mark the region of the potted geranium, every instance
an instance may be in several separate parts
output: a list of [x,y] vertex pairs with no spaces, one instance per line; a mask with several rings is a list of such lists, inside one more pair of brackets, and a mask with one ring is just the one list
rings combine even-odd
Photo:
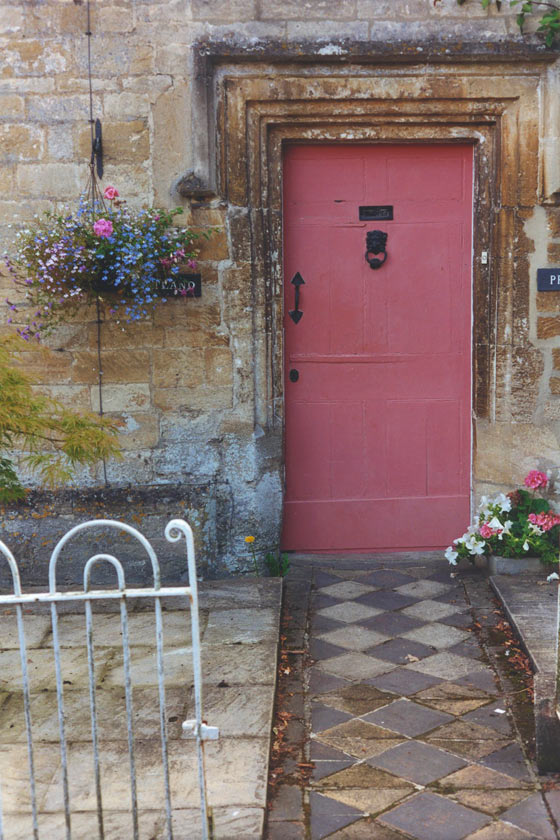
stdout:
[[186,228],[174,226],[174,218],[183,211],[179,208],[170,211],[154,208],[133,211],[120,199],[116,187],[108,186],[104,192],[104,201],[81,201],[77,211],[64,214],[47,213],[36,225],[17,233],[15,243],[15,252],[11,257],[5,254],[5,262],[16,286],[24,291],[22,303],[14,303],[9,296],[6,301],[12,311],[8,322],[16,320],[20,323],[18,331],[25,340],[44,336],[81,304],[106,301],[108,313],[124,321],[135,321],[147,316],[156,303],[165,301],[165,290],[174,295],[175,282],[184,265],[192,269],[196,268],[194,243],[198,235]]
[[462,558],[466,558],[476,565],[487,564],[491,573],[515,573],[537,567],[540,562],[550,565],[558,563],[560,527],[560,517],[552,507],[549,497],[552,491],[550,477],[542,471],[532,470],[524,480],[525,487],[506,494],[501,493],[494,498],[482,497],[477,514],[473,523],[462,536],[455,539],[453,545],[447,548],[445,556],[453,566]]

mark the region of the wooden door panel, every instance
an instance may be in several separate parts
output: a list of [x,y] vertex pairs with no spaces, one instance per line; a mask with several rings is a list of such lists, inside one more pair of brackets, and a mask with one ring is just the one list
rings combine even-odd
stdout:
[[[286,488],[283,547],[305,550],[346,549],[357,550],[443,546],[468,523],[470,498],[470,428],[472,147],[459,146],[338,146],[293,146],[286,152],[284,192],[285,278],[285,367],[299,371],[297,383],[286,378],[285,464]],[[372,270],[365,259],[367,231],[379,228],[388,234],[387,261],[379,270]],[[359,219],[359,205],[393,205],[394,220],[364,222]],[[298,270],[305,280],[300,297],[301,320],[295,325],[287,314],[294,304],[294,289],[290,281]]]

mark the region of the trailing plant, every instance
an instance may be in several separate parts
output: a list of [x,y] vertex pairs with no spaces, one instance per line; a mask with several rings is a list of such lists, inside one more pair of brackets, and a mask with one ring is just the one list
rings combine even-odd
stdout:
[[37,224],[16,234],[14,255],[4,255],[6,265],[15,285],[23,295],[22,305],[5,298],[11,311],[9,322],[24,319],[17,332],[26,340],[41,338],[82,304],[107,299],[109,313],[124,321],[135,321],[147,316],[156,303],[167,301],[157,291],[169,287],[169,295],[173,294],[174,283],[185,264],[192,269],[196,268],[194,243],[198,235],[184,227],[174,226],[174,220],[182,211],[181,207],[170,211],[154,208],[133,211],[120,199],[116,187],[106,187],[103,198],[108,201],[81,198],[77,211],[60,214],[47,212]]
[[[516,21],[522,32],[527,16],[540,12],[540,24],[537,31],[543,34],[546,45],[550,47],[560,38],[560,4],[549,0],[510,0],[510,7],[520,6]],[[480,0],[483,8],[488,8],[491,4],[493,0]],[[498,11],[502,6],[502,0],[494,0]],[[468,0],[457,0],[458,5],[464,5]],[[434,0],[435,5],[441,0]]]
[[16,362],[19,340],[13,337],[0,339],[0,485],[0,502],[11,502],[24,497],[26,492],[19,476],[12,454],[14,450],[25,451],[20,463],[36,472],[41,482],[50,487],[70,480],[77,465],[92,465],[101,459],[121,456],[117,440],[118,423],[92,414],[74,411],[64,407],[56,400],[35,391],[32,380]]
[[552,489],[549,476],[538,470],[532,470],[523,481],[525,486],[507,494],[501,493],[493,499],[483,496],[473,523],[462,536],[454,540],[453,545],[448,547],[445,553],[447,560],[454,566],[460,558],[466,558],[473,562],[478,555],[495,555],[516,558],[535,555],[547,564],[558,563],[560,528],[560,516],[551,506],[550,496]]

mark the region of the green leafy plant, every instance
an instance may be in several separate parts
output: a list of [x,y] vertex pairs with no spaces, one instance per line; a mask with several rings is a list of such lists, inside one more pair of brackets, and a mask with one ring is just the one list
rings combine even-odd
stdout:
[[[456,565],[459,558],[467,558],[472,562],[480,555],[495,555],[514,558],[533,556],[539,557],[544,563],[551,564],[558,562],[560,527],[560,516],[551,506],[550,493],[552,488],[548,474],[538,470],[531,470],[524,480],[525,487],[506,494],[501,493],[493,499],[483,497],[473,523],[462,536],[454,540],[454,544],[446,549],[445,556],[452,565]],[[537,489],[547,496],[537,495]]]
[[35,472],[44,485],[52,487],[70,480],[77,465],[91,465],[104,458],[121,456],[117,438],[119,424],[113,420],[71,410],[49,397],[36,392],[32,380],[17,363],[18,338],[13,337],[0,339],[0,502],[11,502],[24,497],[26,492],[18,473],[13,451],[23,452],[20,463]]
[[265,564],[269,572],[270,576],[277,577],[284,577],[289,572],[290,566],[290,559],[288,553],[274,552],[267,552],[265,556]]
[[[519,27],[522,32],[527,16],[539,12],[541,13],[540,24],[537,31],[543,34],[546,45],[552,47],[557,40],[560,39],[560,4],[549,0],[510,0],[510,7],[520,6],[520,10],[516,19]],[[493,0],[480,0],[483,8],[488,8],[491,4]],[[502,9],[502,0],[494,0],[498,10]],[[457,0],[458,5],[465,5],[468,0]],[[434,0],[435,5],[441,0]]]

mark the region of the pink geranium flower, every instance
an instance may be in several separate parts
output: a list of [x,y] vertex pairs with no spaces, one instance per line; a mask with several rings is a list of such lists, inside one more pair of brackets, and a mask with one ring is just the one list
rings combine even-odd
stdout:
[[106,219],[101,218],[94,223],[93,228],[95,235],[102,238],[107,238],[111,236],[113,232],[113,225],[111,221]]
[[119,196],[119,192],[115,187],[111,186],[107,186],[104,192],[104,198],[108,200],[112,201]]
[[532,524],[537,526],[544,532],[548,531],[556,525],[560,524],[560,516],[556,514],[553,510],[550,510],[546,513],[536,514],[532,513],[528,515],[528,519]]
[[537,470],[533,470],[528,473],[524,480],[524,485],[531,489],[545,488],[548,483],[548,476],[544,472]]
[[501,533],[502,529],[494,529],[490,527],[486,522],[480,527],[479,532],[482,537],[487,539],[497,534]]

